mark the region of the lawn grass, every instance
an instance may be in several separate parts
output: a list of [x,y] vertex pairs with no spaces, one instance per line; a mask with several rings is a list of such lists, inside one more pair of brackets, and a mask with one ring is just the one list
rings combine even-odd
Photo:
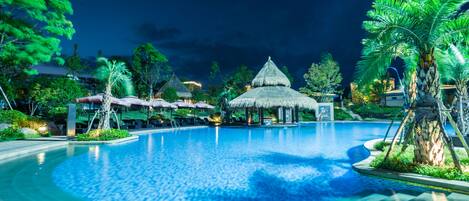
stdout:
[[[415,173],[445,179],[454,180],[469,181],[469,158],[466,153],[462,150],[458,150],[456,151],[459,157],[464,170],[464,172],[460,172],[454,167],[452,158],[449,150],[445,150],[445,165],[440,167],[433,166],[427,165],[417,164],[413,162],[414,158],[414,146],[409,146],[404,152],[400,152],[402,147],[398,145],[390,155],[388,159],[385,162],[384,159],[385,155],[390,146],[386,145],[383,152],[374,159],[369,165],[376,168],[391,170],[399,172],[404,172]],[[379,146],[375,144],[378,148]]]

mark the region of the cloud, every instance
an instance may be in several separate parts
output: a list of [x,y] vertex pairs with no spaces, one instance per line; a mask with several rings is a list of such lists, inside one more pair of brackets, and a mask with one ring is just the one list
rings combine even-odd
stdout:
[[148,42],[156,42],[163,41],[176,38],[181,32],[180,30],[174,27],[165,27],[161,28],[152,23],[143,23],[138,25],[135,29],[135,35],[137,36],[137,40],[139,41]]

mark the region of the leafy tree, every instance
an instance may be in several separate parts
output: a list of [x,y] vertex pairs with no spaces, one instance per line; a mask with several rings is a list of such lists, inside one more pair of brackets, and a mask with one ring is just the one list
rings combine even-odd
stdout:
[[212,81],[216,81],[221,78],[221,73],[220,68],[218,62],[214,61],[213,61],[210,67],[209,79]]
[[2,0],[0,3],[1,12],[0,13],[0,68],[4,74],[11,73],[16,73],[32,65],[50,61],[54,57],[63,64],[63,60],[55,56],[60,56],[60,37],[71,38],[75,31],[71,21],[67,20],[66,15],[71,15],[73,12],[72,6],[69,0],[58,1],[54,0],[30,1],[8,0]]
[[51,114],[51,111],[55,111],[59,110],[66,111],[62,108],[65,108],[67,104],[73,102],[77,98],[84,96],[86,94],[86,90],[76,81],[68,78],[55,78],[39,77],[32,83],[31,88],[29,92],[29,103],[30,115],[33,116],[38,110],[41,113]]
[[313,63],[308,70],[308,72],[304,74],[304,78],[307,86],[300,88],[300,92],[307,94],[309,96],[315,97],[319,102],[331,101],[328,97],[323,95],[338,93],[340,85],[342,81],[339,64],[334,60],[331,54],[328,53],[323,55],[319,64]]
[[135,48],[133,58],[131,69],[136,77],[139,78],[136,83],[142,83],[147,87],[148,91],[148,95],[149,99],[153,99],[153,94],[156,84],[166,78],[170,75],[171,69],[167,63],[168,61],[165,55],[161,54],[151,43],[146,43]]
[[165,89],[162,95],[162,98],[167,101],[170,102],[174,102],[178,100],[177,90],[174,88],[169,88]]
[[461,6],[468,0],[375,0],[372,9],[367,14],[369,19],[363,23],[363,27],[369,33],[363,41],[362,59],[358,64],[357,83],[368,83],[386,70],[393,58],[400,57],[406,61],[407,67],[406,72],[415,71],[416,100],[412,102],[412,108],[415,108],[415,114],[412,119],[413,137],[415,145],[415,162],[424,164],[437,165],[443,165],[445,160],[444,153],[444,145],[441,133],[438,110],[434,109],[428,110],[429,107],[437,108],[440,100],[440,77],[435,52],[437,48],[446,50],[451,42],[469,43],[469,14],[465,12],[460,12]]
[[[44,62],[49,62],[54,57],[60,64],[64,61],[58,57],[60,54],[60,37],[71,38],[75,31],[71,21],[67,20],[66,15],[71,15],[73,11],[71,4],[69,0],[58,1],[54,0],[33,1],[5,0],[0,0],[0,74],[10,78],[15,76],[22,72],[30,73],[36,73],[28,68],[32,65]],[[5,96],[6,102],[10,101]],[[0,91],[3,91],[1,87],[0,85]]]
[[192,91],[192,99],[197,102],[202,101],[206,101],[208,99],[208,95],[201,90],[200,89],[196,89]]
[[289,79],[290,83],[293,83],[294,82],[294,78],[293,76],[289,71],[287,66],[282,66],[280,69],[287,77]]
[[[386,73],[386,74],[380,76],[378,80],[375,80],[371,87],[370,88],[369,93],[371,100],[372,101],[376,103],[380,103],[381,100],[385,97],[385,93],[390,90],[392,90],[392,87],[390,79],[389,74]],[[386,104],[386,103],[387,102],[383,103]]]
[[248,86],[251,82],[254,77],[254,72],[245,65],[241,65],[234,71],[232,75],[228,77],[228,78],[225,82],[225,86],[229,87],[227,88],[232,88],[232,92],[235,93],[235,97],[245,92],[246,90],[246,86]]
[[122,85],[126,90],[128,95],[133,94],[133,86],[131,80],[131,74],[126,67],[124,62],[113,60],[110,61],[104,57],[100,57],[98,60],[98,64],[99,66],[97,70],[96,77],[105,83],[105,88],[102,106],[101,107],[101,115],[100,120],[98,125],[98,129],[103,129],[105,130],[110,129],[111,106],[112,89]]
[[73,50],[73,54],[65,59],[65,66],[68,70],[71,73],[75,76],[82,70],[87,67],[83,64],[83,63],[78,53],[78,44],[74,44]]

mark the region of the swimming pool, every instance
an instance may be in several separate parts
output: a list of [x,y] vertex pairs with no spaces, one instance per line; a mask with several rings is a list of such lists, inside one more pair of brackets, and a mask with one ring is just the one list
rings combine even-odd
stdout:
[[330,200],[347,199],[354,200],[375,194],[388,195],[399,193],[410,195],[418,195],[423,192],[436,191],[430,189],[387,180],[360,175],[352,170],[350,165],[367,157],[369,153],[361,146],[365,141],[382,137],[389,125],[382,123],[314,123],[291,128],[227,128],[221,127],[184,130],[141,135],[138,141],[117,145],[85,146],[70,146],[65,149],[47,152],[0,164],[0,200],[186,200]]

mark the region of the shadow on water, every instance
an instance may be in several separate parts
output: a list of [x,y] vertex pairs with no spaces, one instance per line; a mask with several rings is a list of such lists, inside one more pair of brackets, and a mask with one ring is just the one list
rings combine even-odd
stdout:
[[306,157],[273,152],[268,153],[258,157],[262,161],[272,166],[280,171],[286,171],[291,170],[291,167],[302,168],[308,168],[316,170],[314,174],[303,175],[298,178],[292,179],[286,178],[279,174],[271,171],[267,168],[258,169],[251,174],[248,181],[248,189],[194,189],[186,193],[187,199],[192,200],[330,200],[336,198],[360,198],[375,193],[379,193],[387,195],[392,195],[394,191],[405,192],[411,194],[418,194],[426,189],[385,180],[363,176],[352,170],[350,165],[365,158],[369,155],[368,151],[362,146],[356,146],[347,151],[348,159],[331,159],[320,156]]

